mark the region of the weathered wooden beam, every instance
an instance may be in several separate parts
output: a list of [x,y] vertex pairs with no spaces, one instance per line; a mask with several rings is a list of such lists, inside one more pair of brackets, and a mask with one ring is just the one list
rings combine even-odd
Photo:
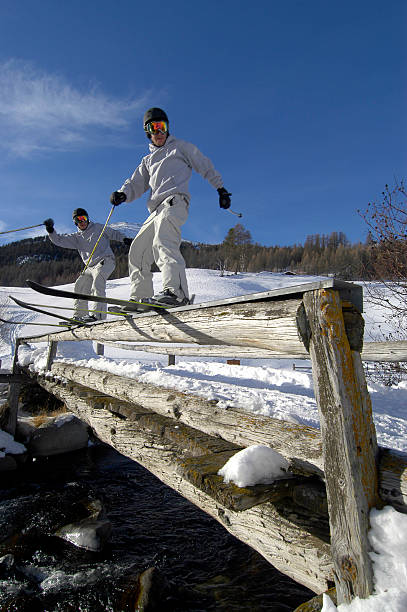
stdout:
[[[210,357],[237,358],[264,359],[275,359],[281,356],[280,352],[257,348],[223,345],[185,345],[181,346],[167,345],[157,343],[153,344],[132,344],[120,342],[104,342],[105,346],[110,346],[116,349],[121,349],[134,351],[168,355],[187,356]],[[297,355],[283,355],[288,359],[299,359]],[[300,358],[301,359],[310,359],[308,354]]]
[[324,460],[324,468],[331,528],[331,548],[334,562],[335,580],[339,603],[349,603],[356,596],[367,598],[373,591],[373,576],[368,538],[369,510],[380,503],[378,494],[377,461],[378,453],[370,399],[367,389],[359,352],[351,350],[346,332],[339,293],[333,290],[318,290],[304,295],[304,304],[311,331],[310,350],[313,372],[315,393],[319,409]]
[[[124,350],[169,355],[211,357],[238,358],[263,359],[273,359],[280,358],[309,360],[309,354],[298,355],[298,353],[291,355],[287,353],[283,354],[278,350],[269,350],[265,348],[257,348],[227,345],[191,345],[176,346],[157,343],[147,344],[123,342],[117,342],[104,340],[102,345]],[[362,362],[407,362],[407,341],[395,341],[393,342],[364,342],[361,356]],[[24,337],[25,342],[48,342],[53,337],[52,333],[38,336]]]
[[254,444],[267,444],[285,456],[290,462],[293,470],[299,473],[313,473],[321,475],[323,466],[321,440],[319,431],[313,428],[283,421],[266,416],[258,415],[231,406],[218,408],[218,401],[145,383],[106,372],[93,370],[85,367],[54,361],[51,371],[54,376],[68,379],[116,398],[143,406],[165,416],[170,416],[175,419],[211,435],[220,436],[224,439],[245,447]]
[[[295,504],[286,497],[291,491],[291,484],[287,482],[270,487],[262,486],[241,488],[223,483],[216,473],[219,468],[240,447],[213,436],[207,436],[170,418],[154,414],[144,408],[113,400],[97,393],[93,396],[90,390],[78,390],[77,384],[62,385],[42,377],[39,381],[42,386],[65,402],[67,408],[90,425],[100,439],[117,449],[122,454],[140,463],[164,482],[221,523],[230,533],[256,550],[279,570],[318,593],[327,589],[333,577],[330,554],[328,522]],[[299,483],[293,480],[292,486]]]
[[298,335],[297,316],[302,299],[292,298],[280,302],[275,301],[240,303],[189,310],[154,312],[140,314],[118,320],[100,322],[88,327],[83,326],[73,329],[35,337],[30,337],[29,341],[62,340],[91,340],[103,343],[107,341],[181,343],[200,345],[236,346],[266,349],[282,356],[286,355],[292,358],[308,358],[307,351]]
[[17,338],[16,341],[11,372],[12,376],[9,386],[7,401],[1,415],[0,427],[6,432],[14,436],[16,429],[19,397],[21,386],[21,381],[17,377],[20,373],[18,363],[18,351],[20,344],[24,343],[23,339]]
[[46,363],[45,369],[48,371],[51,367],[54,360],[56,356],[58,346],[58,342],[57,341],[53,341],[51,340],[48,345],[48,347]]
[[407,341],[394,341],[390,342],[364,342],[363,349],[361,355],[362,361],[369,362],[407,362]]
[[96,354],[100,356],[103,356],[104,354],[104,344],[98,343],[96,343],[95,350]]

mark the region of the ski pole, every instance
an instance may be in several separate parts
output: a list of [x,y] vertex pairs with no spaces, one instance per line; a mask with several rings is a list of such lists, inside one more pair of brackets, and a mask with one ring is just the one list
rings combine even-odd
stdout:
[[103,234],[106,228],[112,214],[115,207],[114,205],[113,205],[104,226],[94,247],[84,268],[81,273],[81,275],[85,272],[91,261],[94,253]]
[[0,234],[6,234],[29,229],[39,227],[45,224],[41,223],[40,224],[34,225],[16,229],[0,232]]
[[239,217],[240,218],[242,218],[243,214],[242,216],[242,213],[239,213],[234,211],[229,208],[227,210],[232,214],[233,214]]

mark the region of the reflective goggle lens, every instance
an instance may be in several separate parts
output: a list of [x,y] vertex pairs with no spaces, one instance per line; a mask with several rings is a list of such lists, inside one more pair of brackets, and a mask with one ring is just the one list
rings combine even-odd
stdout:
[[88,217],[83,215],[79,215],[81,216],[76,216],[74,219],[75,223],[77,223],[83,221],[88,221]]
[[155,134],[160,132],[163,133],[167,133],[168,131],[167,121],[152,121],[147,124],[145,128],[146,131],[151,134]]

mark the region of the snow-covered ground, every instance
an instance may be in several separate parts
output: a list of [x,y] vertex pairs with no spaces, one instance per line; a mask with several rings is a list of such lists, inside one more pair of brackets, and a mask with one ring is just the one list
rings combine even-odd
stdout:
[[[309,361],[240,359],[241,366],[228,365],[225,358],[191,358],[178,357],[175,366],[167,366],[168,356],[133,352],[106,346],[104,358],[96,356],[91,342],[59,342],[57,358],[135,378],[139,380],[200,395],[265,415],[318,427],[319,421],[310,369],[294,370],[293,365],[308,366]],[[399,536],[407,533],[407,516],[397,513],[391,507],[372,514],[371,536],[374,549],[374,561],[377,595],[363,601],[355,601],[349,606],[339,606],[338,610],[367,611],[383,609],[396,612],[407,610],[407,546],[399,547]],[[219,276],[219,271],[190,269],[187,272],[190,291],[195,294],[197,303],[264,291],[321,280],[324,277],[294,276],[266,272]],[[0,356],[3,368],[10,368],[15,336],[30,336],[57,329],[46,325],[57,323],[56,319],[24,310],[16,305],[8,298],[9,293],[31,303],[64,307],[54,312],[70,316],[72,301],[68,299],[51,299],[36,293],[29,288],[0,288],[0,316],[5,319],[24,320],[27,324],[17,327],[0,323]],[[368,383],[379,444],[407,452],[407,381],[390,388],[378,383]],[[264,447],[258,447],[224,470],[224,477],[242,482],[263,481],[281,469],[280,460],[269,456],[268,468]],[[364,316],[366,324],[365,337],[367,341],[376,337],[379,324],[382,330],[387,326],[385,312],[369,304],[365,293]],[[20,360],[39,370],[45,367],[46,345],[35,345],[35,348],[20,348]],[[107,282],[108,295],[128,299],[129,287],[128,277]],[[154,274],[155,289],[160,290],[161,275]],[[325,597],[324,612],[336,609]]]

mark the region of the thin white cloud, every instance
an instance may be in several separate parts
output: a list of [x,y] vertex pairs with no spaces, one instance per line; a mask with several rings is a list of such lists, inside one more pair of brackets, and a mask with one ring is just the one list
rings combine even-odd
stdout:
[[76,89],[60,76],[47,74],[36,69],[33,65],[16,60],[0,63],[0,146],[12,155],[24,157],[42,152],[53,151],[72,151],[85,146],[96,146],[119,143],[118,134],[122,135],[145,105],[145,95],[129,100],[109,97],[94,86],[83,92]]

